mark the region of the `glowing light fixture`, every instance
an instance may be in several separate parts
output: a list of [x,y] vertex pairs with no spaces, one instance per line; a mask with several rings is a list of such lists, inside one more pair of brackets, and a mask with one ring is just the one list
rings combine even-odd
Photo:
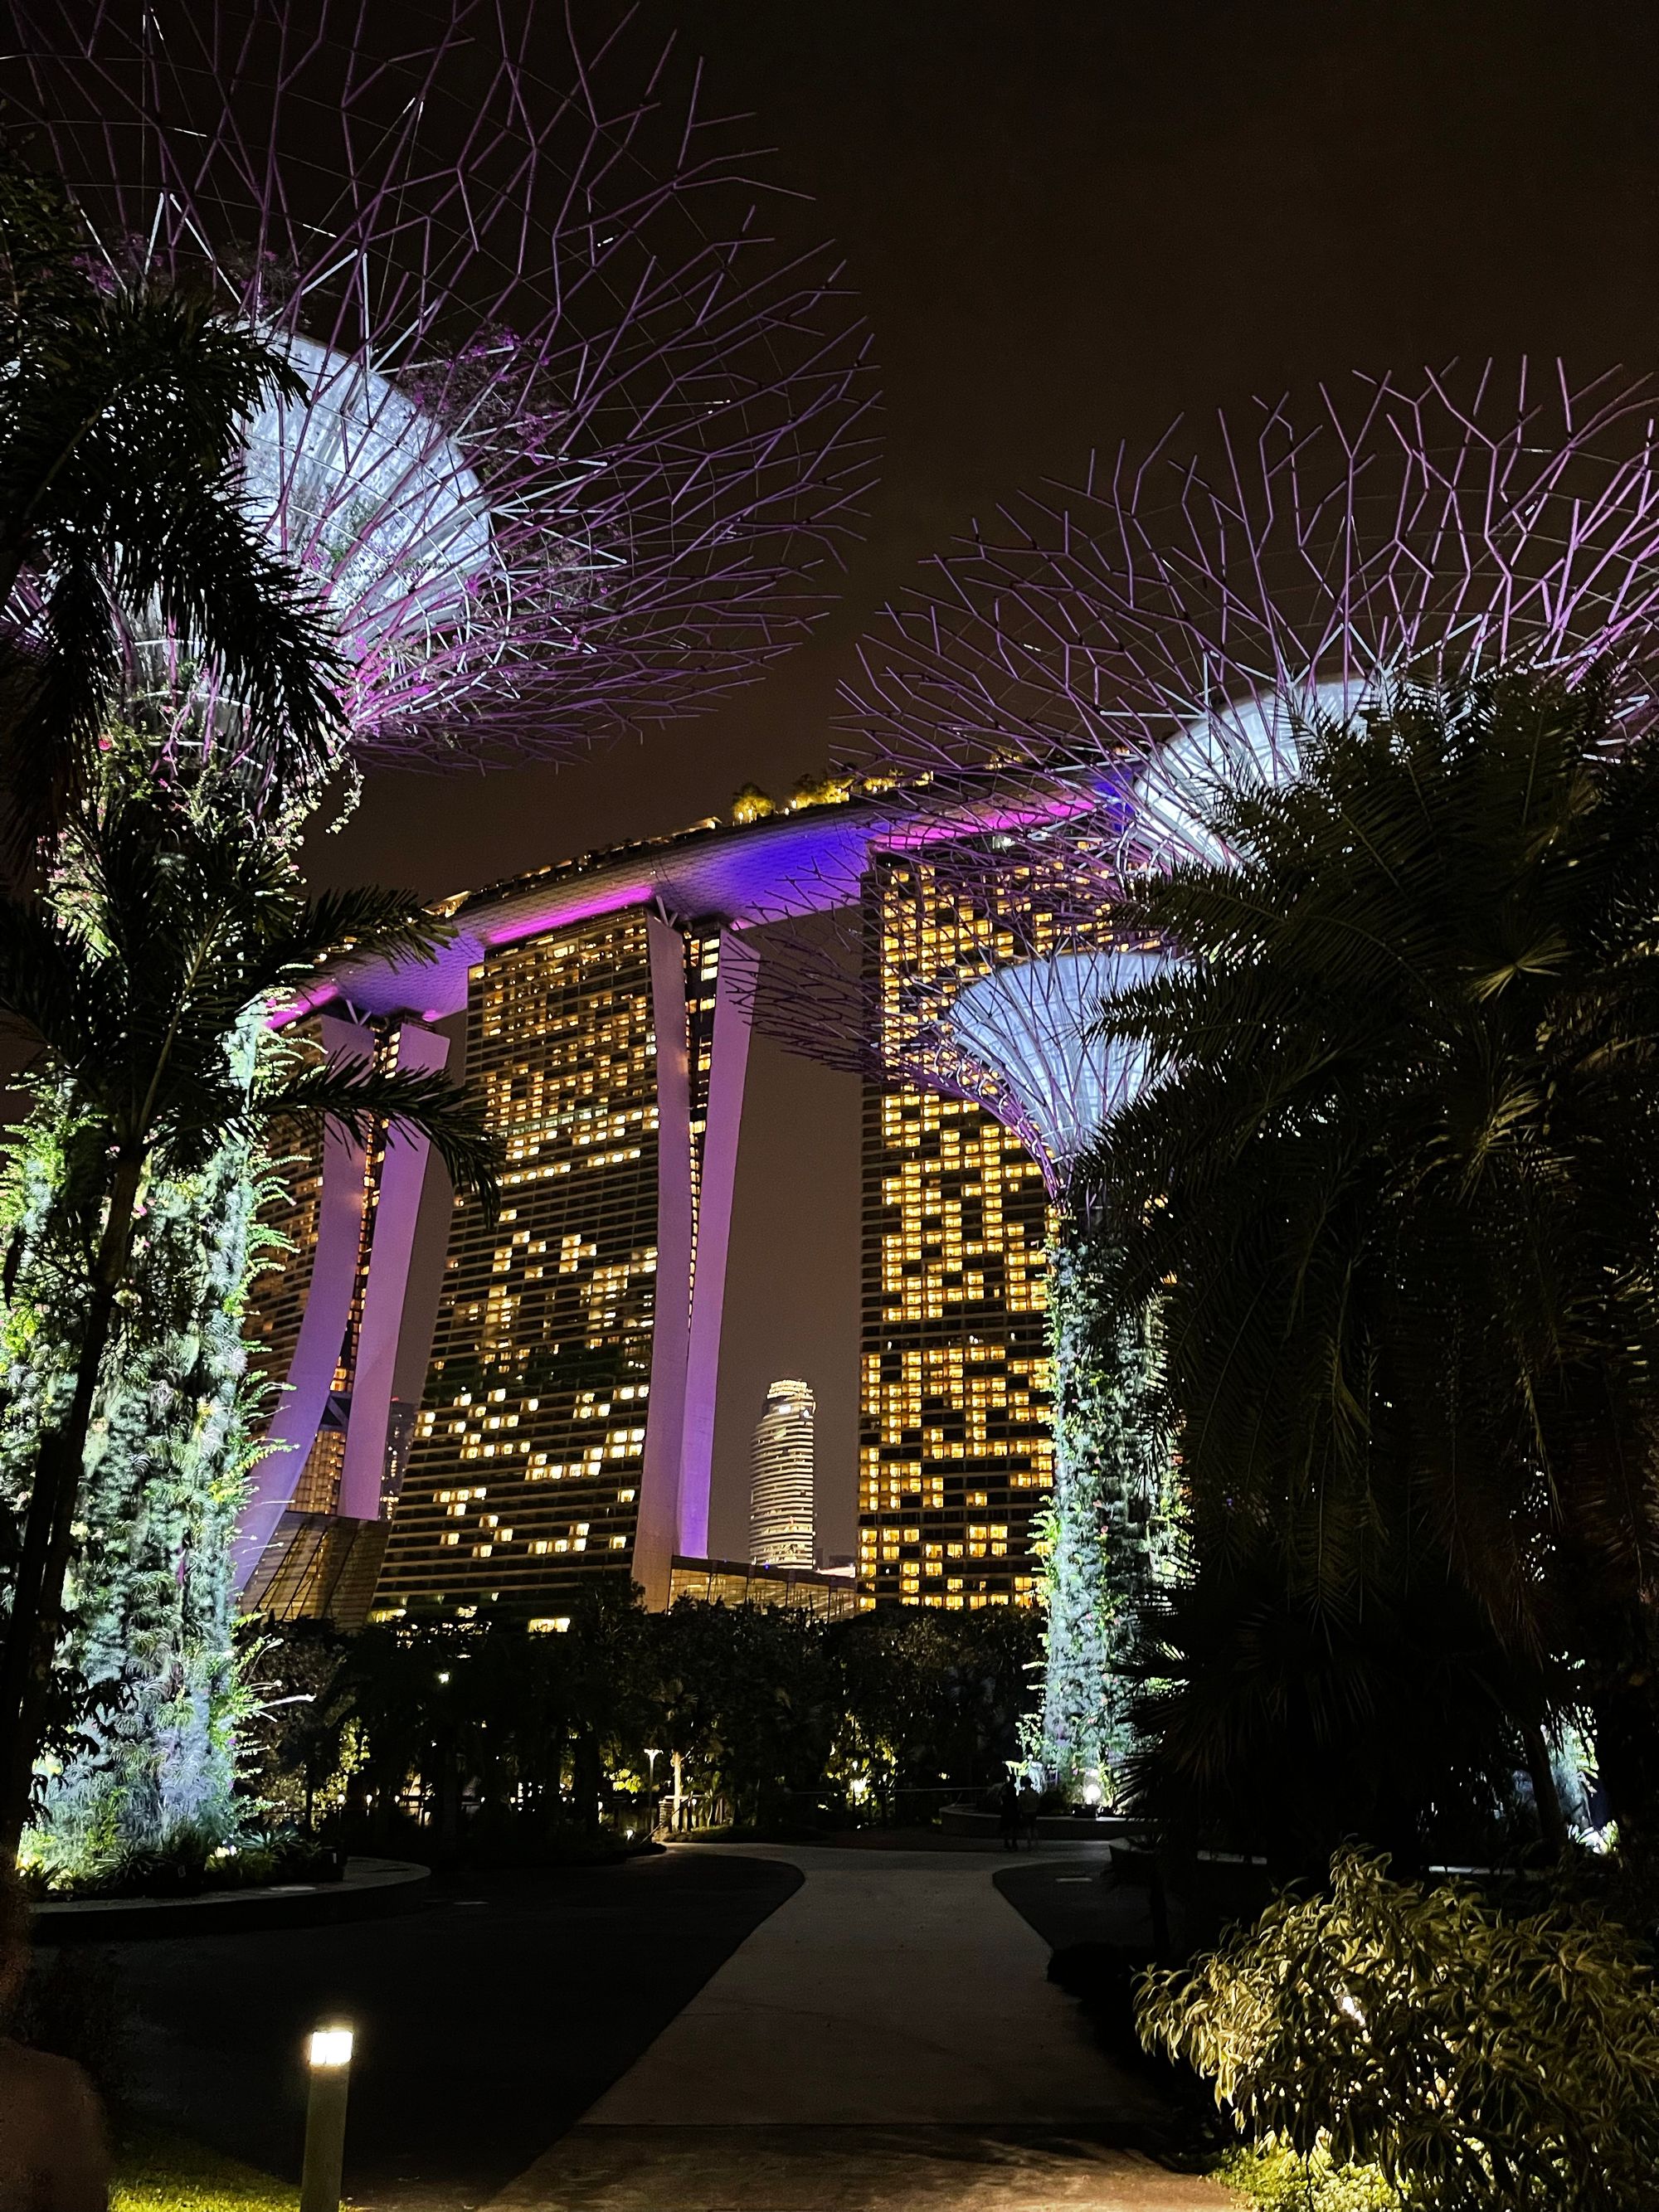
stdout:
[[308,2045],[308,2063],[313,2070],[349,2067],[352,2059],[354,2038],[351,2027],[337,2026],[318,2029],[312,2033]]

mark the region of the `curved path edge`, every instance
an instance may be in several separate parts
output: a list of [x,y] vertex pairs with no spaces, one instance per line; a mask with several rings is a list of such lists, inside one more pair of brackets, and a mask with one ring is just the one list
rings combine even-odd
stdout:
[[349,1857],[341,1881],[332,1882],[281,1884],[252,1889],[215,1892],[182,1898],[95,1899],[44,1904],[34,1908],[33,1931],[37,1944],[52,1946],[92,1942],[102,1943],[225,1934],[356,1921],[415,1909],[428,1900],[431,1869],[411,1863],[368,1856]]

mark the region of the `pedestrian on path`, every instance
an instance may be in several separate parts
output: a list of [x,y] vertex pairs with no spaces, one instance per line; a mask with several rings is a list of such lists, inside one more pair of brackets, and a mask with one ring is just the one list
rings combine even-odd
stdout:
[[1036,1849],[1037,1838],[1037,1823],[1041,1800],[1028,1776],[1020,1785],[1017,1802],[1020,1824],[1030,1848]]
[[[109,2191],[109,2161],[103,2118],[95,2094],[81,2069],[64,2058],[34,2051],[0,2033],[0,2212],[106,2212]],[[21,1990],[29,1958],[28,1906],[21,1885],[11,1869],[0,1867],[0,2022],[8,2018]]]
[[1018,1790],[1012,1777],[1006,1778],[998,1799],[1000,1829],[1004,1850],[1018,1851],[1018,1847],[1020,1817]]

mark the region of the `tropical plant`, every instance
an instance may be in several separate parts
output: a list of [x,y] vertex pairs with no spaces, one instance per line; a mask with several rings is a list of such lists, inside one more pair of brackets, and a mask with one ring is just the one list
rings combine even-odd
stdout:
[[304,389],[279,350],[210,301],[151,275],[134,276],[100,258],[82,218],[56,178],[28,169],[13,145],[0,144],[0,605],[9,616],[0,660],[0,767],[24,838],[53,829],[91,783],[100,738],[149,637],[166,633],[215,665],[236,718],[216,736],[244,777],[255,769],[295,796],[331,767],[342,733],[341,662],[320,601],[245,510],[239,474],[242,425],[270,397],[300,398]]
[[1316,1875],[1344,1838],[1361,1834],[1413,1874],[1432,1856],[1485,1864],[1532,1843],[1532,1827],[1514,1778],[1527,1760],[1526,1724],[1540,1730],[1549,1709],[1548,1679],[1505,1654],[1468,1594],[1444,1577],[1419,1576],[1398,1590],[1371,1587],[1362,1607],[1322,1607],[1287,1577],[1283,1555],[1267,1541],[1252,1556],[1200,1564],[1192,1577],[1146,1604],[1128,1663],[1139,1743],[1122,1768],[1131,1803],[1181,1854],[1205,1845],[1260,1852],[1279,1875]]
[[149,1184],[202,1170],[228,1139],[283,1119],[314,1126],[331,1120],[365,1134],[377,1120],[407,1125],[426,1135],[459,1183],[492,1193],[494,1150],[475,1111],[439,1077],[326,1064],[299,1065],[279,1047],[246,1048],[246,1025],[333,951],[368,944],[429,958],[441,933],[406,896],[376,890],[301,896],[288,865],[210,809],[197,811],[112,777],[102,805],[70,830],[54,906],[0,900],[0,1010],[35,1044],[61,1093],[67,1144],[42,1231],[47,1251],[8,1255],[8,1280],[23,1262],[45,1263],[73,1289],[76,1328],[70,1389],[44,1427],[15,1571],[0,1680],[0,1848],[14,1851],[23,1824],[60,1632],[63,1593],[96,1393],[119,1329]]
[[[1361,1621],[1378,1605],[1403,1619],[1448,1577],[1480,1610],[1510,1682],[1535,1681],[1564,1657],[1551,1694],[1593,1707],[1602,1779],[1623,1821],[1659,1820],[1659,1524],[1653,1466],[1659,1317],[1654,1267],[1659,1218],[1659,741],[1615,709],[1610,682],[1511,668],[1469,684],[1399,690],[1375,713],[1304,730],[1301,775],[1285,787],[1218,791],[1207,823],[1224,857],[1135,885],[1123,921],[1182,956],[1105,1006],[1103,1028],[1149,1047],[1152,1082],[1109,1125],[1089,1164],[1103,1256],[1127,1310],[1161,1306],[1168,1416],[1178,1429],[1200,1576],[1266,1575],[1275,1606],[1346,1649],[1350,1729],[1379,1723],[1387,1693],[1366,1677]],[[1535,1711],[1515,1710],[1542,1810],[1550,1821],[1549,1757]]]
[[1441,2212],[1632,2212],[1650,2203],[1659,2148],[1659,2002],[1647,1953],[1617,1923],[1562,1911],[1507,1919],[1459,1883],[1427,1889],[1389,1881],[1385,1862],[1349,1850],[1333,1858],[1328,1894],[1279,1897],[1251,1929],[1238,1930],[1188,1968],[1150,1973],[1141,1986],[1137,2014],[1143,2041],[1189,2063],[1212,2085],[1218,2105],[1247,2139],[1286,2148],[1302,2160],[1378,2168],[1401,2205]]

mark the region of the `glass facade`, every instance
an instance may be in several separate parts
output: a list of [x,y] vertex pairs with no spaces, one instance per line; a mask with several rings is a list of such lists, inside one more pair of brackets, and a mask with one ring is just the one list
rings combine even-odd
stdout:
[[[899,1087],[867,1090],[864,1118],[859,1584],[862,1601],[961,1609],[1035,1602],[1039,1571],[1032,1527],[1053,1486],[1052,1372],[1047,1336],[1046,1257],[1051,1211],[1041,1170],[1019,1142],[977,1103]],[[877,862],[866,902],[866,938],[888,1031],[919,1030],[920,1008],[1013,951],[1007,914],[988,910],[926,862],[897,855]]]
[[848,1617],[860,1608],[852,1576],[749,1562],[675,1558],[672,1563],[671,1602],[688,1601],[737,1606],[787,1607],[827,1620]]
[[648,1419],[658,1261],[658,1055],[646,913],[639,909],[588,921],[492,953],[471,976],[466,1075],[506,1152],[501,1213],[493,1225],[472,1199],[457,1200],[427,1390],[395,1515],[376,1610],[385,1616],[434,1609],[465,1617],[481,1606],[550,1604],[595,1575],[629,1577]]

